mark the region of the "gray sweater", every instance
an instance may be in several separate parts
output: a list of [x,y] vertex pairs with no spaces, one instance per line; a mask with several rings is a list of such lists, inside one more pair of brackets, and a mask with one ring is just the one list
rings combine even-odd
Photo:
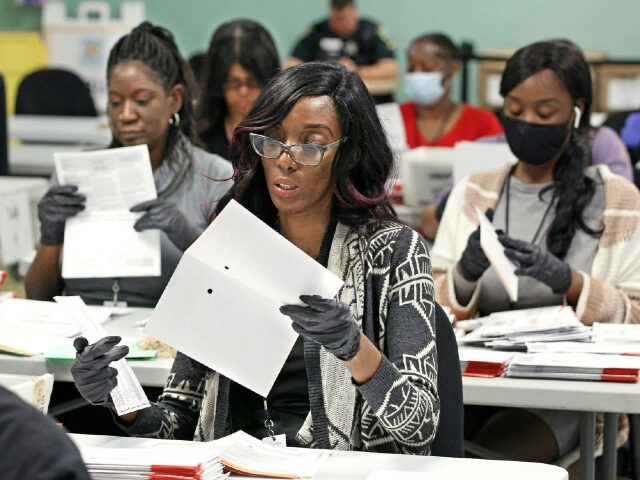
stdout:
[[[348,304],[353,317],[364,332],[383,352],[383,358],[378,370],[366,384],[355,385],[344,363],[315,343],[305,341],[305,361],[308,375],[310,412],[298,435],[299,442],[312,447],[428,455],[437,429],[439,417],[439,399],[437,389],[437,359],[435,339],[435,320],[431,263],[424,239],[407,227],[390,223],[367,237],[338,222],[329,253],[328,269],[340,276],[345,282],[336,299]],[[151,407],[140,411],[133,425],[119,425],[130,435],[207,441],[228,434],[228,405],[229,379],[178,353],[163,393]]]

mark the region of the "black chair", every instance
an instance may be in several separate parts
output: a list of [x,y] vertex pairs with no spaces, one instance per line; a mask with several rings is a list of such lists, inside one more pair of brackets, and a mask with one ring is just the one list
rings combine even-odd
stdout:
[[1,73],[0,76],[0,175],[8,175],[9,173],[8,161],[7,116],[6,97],[4,79]]
[[34,72],[24,77],[19,86],[16,101],[15,114],[70,116],[97,116],[97,112],[93,102],[89,88],[75,73],[67,70],[45,68]]
[[436,302],[435,307],[436,341],[438,364],[438,379],[437,383],[440,401],[440,418],[438,430],[431,446],[431,455],[447,457],[464,457],[463,420],[463,395],[461,374],[457,343],[452,326],[444,310]]

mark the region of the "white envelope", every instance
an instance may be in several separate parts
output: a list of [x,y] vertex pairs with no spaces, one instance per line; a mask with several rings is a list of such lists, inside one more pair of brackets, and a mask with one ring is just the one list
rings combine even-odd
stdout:
[[315,294],[330,298],[335,296],[343,284],[342,280],[326,269],[236,202],[232,200],[194,244],[186,251],[158,303],[145,330],[147,334],[159,339],[201,363],[261,395],[266,397],[298,336],[291,327],[291,320],[279,312],[279,307],[286,303],[300,303],[299,296],[303,294]]

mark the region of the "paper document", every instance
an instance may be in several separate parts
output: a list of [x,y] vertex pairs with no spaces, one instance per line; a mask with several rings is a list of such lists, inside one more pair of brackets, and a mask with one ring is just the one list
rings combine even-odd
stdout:
[[518,278],[515,273],[516,267],[504,254],[504,247],[500,242],[493,226],[484,214],[476,206],[476,210],[480,224],[481,246],[485,254],[497,273],[502,283],[510,298],[513,302],[517,301],[518,289]]
[[291,320],[279,312],[279,307],[285,304],[300,304],[299,296],[303,294],[315,294],[328,298],[334,297],[343,284],[341,280],[257,218],[233,199],[206,230],[184,254],[156,307],[144,332],[166,343],[212,369],[263,396],[267,396],[297,337],[291,326]]
[[[44,336],[73,337],[78,335],[80,331],[76,322],[70,318],[65,308],[54,302],[19,299],[12,299],[0,301],[0,337],[7,333],[22,333],[26,335],[39,334]],[[93,307],[87,307],[95,321],[99,323],[105,323],[110,317],[110,310],[105,307]]]
[[399,103],[376,104],[376,110],[379,118],[387,137],[389,143],[395,153],[400,153],[408,150],[408,146],[406,142],[406,135],[404,123]]
[[135,146],[89,152],[67,153],[55,153],[54,158],[57,178],[61,184],[76,185],[87,198],[85,210],[65,222],[62,278],[88,278],[160,276],[160,230],[134,231],[133,224],[143,214],[128,212],[131,207],[141,202],[157,198],[148,152],[146,145]]
[[[116,387],[110,392],[118,415],[122,415],[151,406],[139,382],[131,368],[124,358],[110,364],[119,371],[117,376],[118,382]],[[103,327],[95,321],[87,307],[79,296],[59,296],[53,298],[57,303],[66,307],[68,313],[77,323],[83,334],[91,344],[108,335]]]
[[311,478],[329,455],[329,451],[320,451],[312,449],[294,449],[279,447],[267,444],[242,431],[238,431],[215,442],[216,447],[220,450],[220,460],[227,470],[233,473],[282,478]]
[[27,192],[25,190],[12,193],[0,195],[0,258],[4,265],[11,265],[17,263],[26,254],[33,250],[35,243],[33,231],[31,211]]
[[596,341],[600,342],[604,341],[609,342],[621,342],[625,343],[630,342],[640,342],[640,324],[616,324],[595,322],[592,327],[594,336]]

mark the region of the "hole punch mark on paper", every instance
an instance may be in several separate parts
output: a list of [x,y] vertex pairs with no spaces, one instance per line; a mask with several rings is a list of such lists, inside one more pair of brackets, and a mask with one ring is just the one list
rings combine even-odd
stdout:
[[207,288],[207,293],[210,294],[214,293],[213,292],[213,291],[210,287],[208,290]]

